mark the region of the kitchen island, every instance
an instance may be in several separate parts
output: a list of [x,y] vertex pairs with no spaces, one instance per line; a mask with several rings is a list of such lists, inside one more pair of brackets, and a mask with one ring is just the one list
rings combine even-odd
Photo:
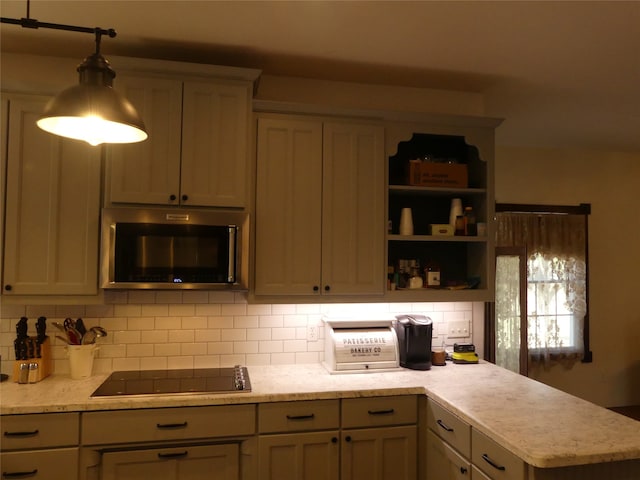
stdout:
[[[602,475],[614,474],[614,478],[640,479],[640,423],[634,420],[488,363],[481,362],[474,365],[449,364],[426,371],[399,370],[390,372],[330,375],[321,365],[250,366],[249,370],[252,386],[252,392],[225,394],[184,394],[180,395],[92,398],[91,393],[107,378],[105,373],[83,380],[72,380],[65,376],[52,376],[36,384],[23,385],[5,382],[0,387],[1,402],[0,415],[10,415],[61,412],[79,412],[221,405],[259,404],[263,403],[408,395],[426,396],[525,462],[529,469],[529,478],[584,478],[585,469],[601,469]],[[576,473],[560,477],[555,473],[572,470]]]

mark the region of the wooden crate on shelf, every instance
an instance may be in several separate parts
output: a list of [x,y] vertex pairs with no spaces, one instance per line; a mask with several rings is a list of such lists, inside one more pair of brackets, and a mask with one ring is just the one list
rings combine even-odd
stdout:
[[466,164],[454,164],[427,162],[420,160],[410,160],[408,170],[408,184],[412,186],[451,187],[460,188],[464,188],[468,187],[468,168]]

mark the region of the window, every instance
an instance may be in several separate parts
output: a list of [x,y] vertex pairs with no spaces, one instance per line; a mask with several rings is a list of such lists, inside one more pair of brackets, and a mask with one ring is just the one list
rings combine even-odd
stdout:
[[[555,362],[570,363],[577,360],[590,361],[588,313],[588,215],[591,207],[584,204],[577,207],[562,207],[497,204],[496,209],[497,228],[496,241],[496,300],[494,317],[495,339],[494,359],[503,361],[509,369],[520,362],[520,373],[526,373],[528,363],[551,364]],[[525,267],[519,270],[518,261]],[[522,312],[520,305],[526,305]]]

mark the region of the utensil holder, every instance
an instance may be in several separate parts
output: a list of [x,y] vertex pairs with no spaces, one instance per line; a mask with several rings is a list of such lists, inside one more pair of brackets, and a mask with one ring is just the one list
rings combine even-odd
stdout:
[[83,345],[69,345],[65,347],[69,358],[70,374],[72,379],[77,380],[87,378],[92,375],[94,356],[99,347],[95,344],[87,344]]

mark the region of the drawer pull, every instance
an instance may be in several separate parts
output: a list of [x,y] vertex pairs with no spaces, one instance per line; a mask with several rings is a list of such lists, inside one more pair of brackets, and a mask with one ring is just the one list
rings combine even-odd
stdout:
[[460,472],[463,476],[464,475],[468,472],[468,469],[465,467],[460,467]]
[[9,432],[5,431],[4,434],[5,437],[30,437],[35,436],[39,434],[39,430],[35,429],[37,430],[31,431],[27,431]]
[[162,453],[157,454],[158,458],[163,459],[168,459],[185,457],[188,455],[188,451],[184,451],[182,452]]
[[436,421],[438,425],[446,431],[449,432],[454,432],[454,429],[446,425],[442,420],[439,419]]
[[392,414],[396,411],[392,408],[391,409],[381,410],[368,410],[368,414],[371,415],[385,415]]
[[496,469],[501,471],[505,471],[506,469],[505,467],[494,462],[488,455],[489,454],[482,454],[482,459],[486,461],[489,464]]
[[182,423],[164,424],[157,424],[157,428],[160,429],[175,429],[186,428],[188,424],[186,421]]
[[314,418],[315,416],[313,413],[312,414],[304,415],[286,415],[286,418],[289,420],[309,420]]
[[27,478],[30,477],[37,475],[38,471],[38,469],[34,469],[34,470],[26,472],[3,472],[2,474],[2,478],[13,479]]

